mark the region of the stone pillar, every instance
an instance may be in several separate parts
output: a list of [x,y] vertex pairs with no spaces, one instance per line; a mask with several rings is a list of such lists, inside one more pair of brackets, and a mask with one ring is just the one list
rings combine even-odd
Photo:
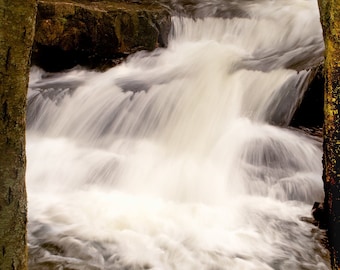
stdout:
[[26,166],[25,147],[25,131],[26,97],[28,83],[29,67],[34,32],[36,8],[36,0],[2,0],[0,3],[0,269],[22,270],[27,268],[27,244],[26,235],[27,213],[27,205],[25,183],[25,170]]
[[328,237],[330,246],[332,269],[340,269],[340,113],[340,23],[340,0],[319,0],[319,5],[325,45],[325,91],[324,95],[325,99],[324,106],[324,140],[323,147],[324,151],[323,162],[324,167],[323,176],[325,195],[325,202],[324,202],[328,226]]

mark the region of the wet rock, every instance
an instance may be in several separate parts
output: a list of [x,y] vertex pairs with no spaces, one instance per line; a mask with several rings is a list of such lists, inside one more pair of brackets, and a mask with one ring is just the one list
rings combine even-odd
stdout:
[[146,50],[150,51],[158,47],[166,47],[171,24],[171,17],[168,9],[160,4],[143,3],[134,1],[127,2],[123,1],[86,1],[82,0],[74,1],[60,0],[62,1],[47,0],[49,1],[39,1],[36,28],[36,33],[32,58],[32,63],[41,67],[48,71],[57,71],[74,67],[76,64],[91,67],[110,67],[120,62],[130,54],[140,50]]
[[30,270],[87,270],[143,270],[152,269],[153,267],[148,261],[132,262],[120,255],[121,251],[119,245],[112,240],[98,242],[84,239],[62,233],[54,228],[50,225],[42,223],[37,220],[32,220],[28,225],[28,236],[29,244],[28,249],[29,257],[28,266]]
[[324,204],[319,202],[315,202],[312,209],[312,214],[314,218],[317,223],[318,226],[322,229],[326,229],[328,221],[327,220],[327,216],[324,208]]
[[317,129],[322,128],[323,124],[324,114],[323,110],[324,102],[324,85],[323,64],[321,64],[312,70],[313,75],[309,84],[308,88],[305,93],[302,101],[295,113],[290,124],[291,126],[296,127],[300,127],[315,128]]

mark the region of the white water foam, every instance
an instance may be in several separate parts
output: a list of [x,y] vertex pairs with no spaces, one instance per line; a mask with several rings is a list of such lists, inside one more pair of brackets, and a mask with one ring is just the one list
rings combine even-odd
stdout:
[[32,270],[50,266],[55,269],[221,269],[329,269],[324,257],[327,253],[318,241],[312,225],[301,221],[301,217],[310,216],[312,202],[323,200],[321,173],[322,169],[320,142],[298,131],[272,125],[276,123],[284,124],[290,121],[294,108],[300,101],[308,71],[296,71],[288,68],[322,57],[323,46],[316,1],[299,0],[295,1],[246,1],[243,9],[250,15],[245,18],[173,18],[173,30],[168,49],[137,53],[122,64],[103,73],[91,72],[79,69],[52,75],[35,68],[31,72],[28,112],[27,149],[28,161],[27,176],[29,207],[29,238]]

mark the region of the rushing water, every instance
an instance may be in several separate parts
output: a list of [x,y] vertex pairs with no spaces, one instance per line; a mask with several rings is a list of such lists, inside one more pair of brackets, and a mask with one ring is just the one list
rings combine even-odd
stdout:
[[[28,103],[27,155],[28,161],[27,177],[29,206],[29,244],[31,269],[113,269],[204,270],[329,269],[326,259],[327,253],[318,240],[321,234],[314,226],[300,219],[310,216],[312,203],[323,199],[321,173],[322,169],[320,141],[301,132],[287,127],[296,106],[300,101],[310,73],[301,69],[322,60],[323,45],[317,2],[313,0],[201,1],[191,1],[191,12],[196,18],[173,16],[173,28],[167,49],[137,53],[120,65],[102,73],[78,69],[56,74],[49,74],[32,67]],[[173,1],[173,9],[179,8],[179,3]],[[219,14],[227,14],[223,17],[212,17]]]

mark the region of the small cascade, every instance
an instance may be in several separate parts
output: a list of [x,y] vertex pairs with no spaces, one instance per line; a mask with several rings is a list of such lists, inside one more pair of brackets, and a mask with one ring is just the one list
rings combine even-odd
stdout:
[[[302,221],[302,217],[309,217],[313,202],[323,200],[321,145],[319,140],[287,126],[306,89],[311,73],[300,67],[314,64],[322,58],[323,42],[316,0],[280,1],[258,0],[233,2],[224,5],[218,1],[190,1],[195,18],[180,16],[179,3],[171,2],[176,11],[172,21],[173,26],[168,47],[150,52],[138,52],[121,64],[105,72],[88,71],[80,68],[53,74],[47,73],[36,67],[32,68],[28,95],[27,132],[27,151],[28,159],[27,178],[29,206],[29,247],[32,270],[49,266],[55,269],[158,269],[164,270],[225,269],[237,270],[246,269],[263,270],[268,269],[328,269],[327,252],[320,243],[322,233],[311,224]],[[217,16],[226,10],[235,16]]]

